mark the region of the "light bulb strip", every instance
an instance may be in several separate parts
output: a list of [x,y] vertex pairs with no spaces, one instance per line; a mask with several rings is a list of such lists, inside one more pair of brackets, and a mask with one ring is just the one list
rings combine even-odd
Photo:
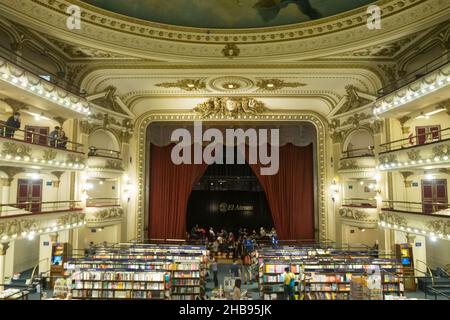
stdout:
[[3,156],[0,152],[0,161],[3,159],[8,160],[8,162],[13,162],[23,164],[38,164],[43,166],[52,167],[66,168],[70,168],[74,170],[82,170],[86,168],[86,165],[78,162],[73,163],[71,162],[62,162],[51,160],[40,159],[32,157],[27,156],[23,157],[19,156],[12,157],[14,156],[7,154]]
[[442,234],[444,233],[436,234],[435,232],[431,231],[427,231],[416,227],[400,226],[386,222],[387,221],[379,221],[378,223],[379,227],[387,229],[395,230],[404,232],[418,234],[416,235],[429,236],[434,241],[438,239],[446,240],[450,240],[450,234]]
[[399,161],[388,163],[381,164],[375,168],[382,171],[386,171],[398,169],[416,167],[429,166],[435,164],[445,164],[450,163],[450,156],[444,155],[446,156],[441,157],[435,156],[437,157],[432,158],[416,160],[411,160],[403,162]]
[[84,220],[77,223],[58,226],[48,227],[44,229],[40,228],[34,229],[27,232],[25,231],[19,234],[4,235],[0,238],[0,242],[7,242],[12,240],[16,240],[22,238],[30,240],[34,240],[36,236],[52,233],[57,231],[61,231],[81,228],[86,225],[86,221]]

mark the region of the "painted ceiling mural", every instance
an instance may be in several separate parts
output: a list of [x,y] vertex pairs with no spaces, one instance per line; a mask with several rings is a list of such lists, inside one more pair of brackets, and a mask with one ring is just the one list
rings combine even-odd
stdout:
[[125,0],[81,0],[84,2],[112,12],[144,20],[161,23],[180,26],[206,28],[249,28],[279,26],[304,22],[330,16],[370,4],[375,0]]

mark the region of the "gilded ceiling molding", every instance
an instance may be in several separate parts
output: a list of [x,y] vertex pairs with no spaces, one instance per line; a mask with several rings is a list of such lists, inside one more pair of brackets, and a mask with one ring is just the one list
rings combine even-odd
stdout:
[[[318,205],[317,212],[319,220],[319,236],[320,240],[324,240],[328,239],[328,209],[329,200],[326,196],[326,184],[329,179],[326,160],[328,156],[327,142],[327,138],[328,127],[326,119],[314,112],[308,111],[273,111],[260,116],[255,120],[264,122],[273,123],[274,121],[281,122],[305,121],[313,124],[317,131],[317,148],[318,190],[317,194],[318,200]],[[145,193],[147,180],[146,179],[146,168],[149,162],[147,158],[146,146],[147,142],[147,130],[149,125],[154,122],[175,122],[186,121],[190,122],[203,120],[200,116],[189,110],[174,113],[159,111],[152,111],[142,115],[136,120],[137,136],[137,145],[135,157],[137,158],[136,173],[137,180],[136,227],[135,239],[144,239],[144,216],[148,214],[147,197]],[[237,121],[242,122],[242,119],[215,119],[212,121],[224,121],[229,122]]]
[[[441,0],[381,0],[377,2],[383,13],[383,28],[374,32],[366,27],[367,17],[366,6],[341,14],[309,22],[279,27],[230,30],[226,29],[217,29],[213,32],[200,28],[190,28],[154,23],[131,18],[94,8],[76,0],[76,4],[82,6],[82,22],[90,26],[74,32],[66,29],[66,10],[72,1],[60,0],[3,0],[0,6],[6,17],[14,20],[26,15],[36,29],[49,25],[60,30],[64,35],[70,37],[75,35],[79,39],[83,39],[83,46],[96,46],[92,43],[109,42],[119,48],[125,48],[135,56],[148,57],[150,52],[166,60],[181,59],[223,59],[223,53],[219,54],[224,45],[231,44],[239,45],[240,50],[239,59],[264,59],[268,54],[272,57],[298,57],[298,53],[303,53],[302,58],[309,58],[320,50],[335,51],[333,47],[340,47],[375,37],[379,38],[384,33],[391,33],[405,26],[412,28],[416,24],[423,28],[446,16],[446,2]],[[307,46],[304,40],[312,38],[316,39]],[[198,50],[198,45],[203,46],[202,50]]]
[[140,70],[147,69],[151,74],[153,70],[210,70],[216,69],[218,70],[229,69],[242,69],[244,74],[250,69],[264,70],[271,69],[286,69],[290,71],[297,69],[315,69],[319,70],[330,69],[338,70],[343,69],[347,70],[352,69],[361,69],[369,71],[374,77],[364,76],[374,89],[370,90],[366,83],[357,78],[353,78],[350,74],[347,78],[357,81],[368,92],[374,91],[379,88],[385,79],[384,71],[377,67],[368,63],[351,61],[344,64],[340,61],[326,61],[319,64],[305,62],[291,63],[273,63],[269,64],[265,63],[261,64],[250,63],[228,64],[180,64],[172,63],[160,64],[131,61],[121,61],[121,63],[112,63],[109,61],[97,62],[91,63],[82,69],[81,73],[78,78],[83,80],[80,85],[91,92],[98,92],[108,80],[115,79],[149,79],[149,76],[141,76],[117,75],[111,76],[109,72],[107,78],[97,82],[95,77],[103,77],[107,70]]
[[366,105],[372,102],[372,101],[368,99],[363,97],[359,94],[357,93],[361,91],[356,87],[353,85],[348,85],[345,87],[346,93],[346,100],[343,104],[339,109],[337,114],[335,115],[343,114],[352,110],[354,110]]
[[256,86],[260,89],[258,90],[269,91],[274,91],[279,90],[285,88],[297,88],[307,86],[307,84],[298,82],[286,82],[285,80],[277,79],[260,79],[256,84]]
[[184,79],[174,82],[167,82],[156,84],[157,87],[168,88],[177,88],[186,91],[190,92],[195,91],[206,89],[206,83],[204,79]]

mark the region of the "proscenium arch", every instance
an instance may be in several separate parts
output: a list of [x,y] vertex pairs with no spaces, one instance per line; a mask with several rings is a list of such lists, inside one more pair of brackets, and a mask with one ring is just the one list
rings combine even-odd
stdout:
[[[315,166],[316,170],[315,179],[316,184],[314,194],[316,200],[314,209],[315,223],[315,233],[318,241],[323,241],[328,240],[328,224],[329,200],[326,196],[326,186],[328,183],[328,166],[326,161],[329,148],[327,139],[328,125],[327,121],[320,115],[314,112],[306,111],[284,111],[276,112],[274,111],[269,114],[254,117],[253,119],[245,122],[257,121],[260,122],[308,122],[313,124],[316,130],[316,139]],[[176,122],[185,121],[189,122],[198,121],[209,121],[229,123],[238,122],[242,122],[242,119],[210,119],[206,120],[195,114],[190,110],[185,111],[180,111],[176,114],[153,111],[148,112],[140,116],[135,123],[135,127],[138,128],[137,135],[137,144],[134,151],[137,159],[136,172],[135,171],[138,189],[137,193],[136,202],[135,236],[136,240],[144,240],[145,216],[148,216],[148,200],[149,180],[147,176],[149,163],[147,132],[149,125],[154,122]]]

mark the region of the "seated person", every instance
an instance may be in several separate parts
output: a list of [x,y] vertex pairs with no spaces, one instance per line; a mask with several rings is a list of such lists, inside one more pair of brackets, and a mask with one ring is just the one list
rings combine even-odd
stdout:
[[234,287],[232,296],[232,300],[240,300],[241,298],[241,281],[240,279],[236,279],[235,281],[235,285]]

